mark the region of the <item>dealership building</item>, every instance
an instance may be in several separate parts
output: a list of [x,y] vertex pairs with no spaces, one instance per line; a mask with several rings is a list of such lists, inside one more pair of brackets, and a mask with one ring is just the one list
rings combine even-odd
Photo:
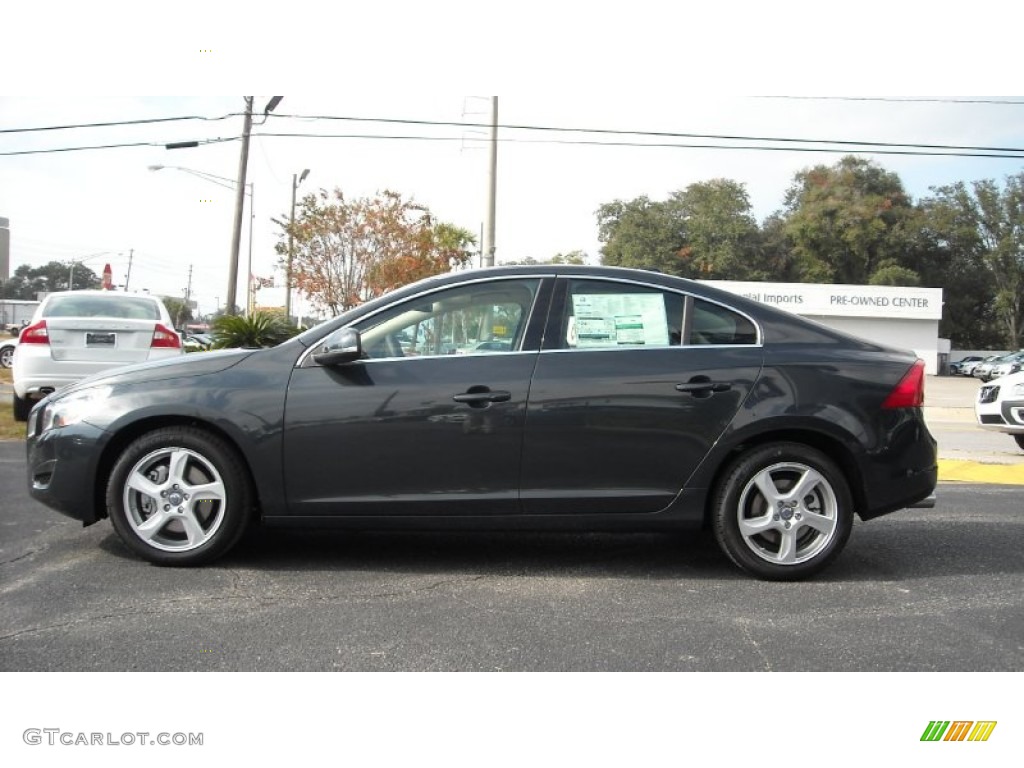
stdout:
[[742,282],[708,280],[701,282],[793,313],[819,322],[829,327],[889,346],[912,350],[925,361],[927,373],[936,374],[944,369],[950,352],[949,341],[939,338],[939,322],[942,316],[943,290],[938,288],[819,284]]

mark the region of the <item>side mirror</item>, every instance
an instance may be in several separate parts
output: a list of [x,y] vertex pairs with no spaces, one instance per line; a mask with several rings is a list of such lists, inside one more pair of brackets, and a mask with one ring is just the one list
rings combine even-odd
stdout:
[[312,355],[313,360],[320,365],[329,366],[341,365],[360,359],[363,355],[361,336],[358,330],[347,328],[343,328],[332,333],[322,342]]

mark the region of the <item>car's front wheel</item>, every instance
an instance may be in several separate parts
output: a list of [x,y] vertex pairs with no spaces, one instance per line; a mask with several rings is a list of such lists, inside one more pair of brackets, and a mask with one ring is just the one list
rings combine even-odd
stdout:
[[716,539],[729,558],[741,568],[761,578],[776,580],[800,579],[818,572],[838,556],[849,536],[853,520],[853,501],[847,482],[836,464],[823,453],[806,445],[786,442],[759,446],[740,456],[727,470],[713,497],[712,520]]
[[9,368],[12,366],[14,350],[13,346],[5,346],[0,349],[0,368]]
[[209,562],[222,555],[236,543],[243,533],[250,518],[253,494],[247,472],[235,449],[216,435],[191,427],[168,427],[151,432],[136,439],[117,458],[108,483],[106,497],[108,514],[117,533],[129,548],[147,560],[162,565],[196,565]]

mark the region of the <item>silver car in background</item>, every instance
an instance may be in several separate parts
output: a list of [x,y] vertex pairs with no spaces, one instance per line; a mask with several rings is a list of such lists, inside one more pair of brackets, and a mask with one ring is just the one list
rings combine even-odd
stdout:
[[15,420],[26,421],[34,401],[52,392],[92,374],[120,366],[182,355],[182,342],[162,301],[149,295],[107,291],[81,290],[51,293],[41,302],[28,326],[22,330],[13,357],[13,412]]

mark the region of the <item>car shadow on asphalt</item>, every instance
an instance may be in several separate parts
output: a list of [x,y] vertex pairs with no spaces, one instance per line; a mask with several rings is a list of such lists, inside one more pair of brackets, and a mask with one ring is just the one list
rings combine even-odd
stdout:
[[[414,574],[441,573],[505,576],[516,575],[550,576],[571,574],[575,577],[719,580],[751,580],[726,560],[709,532],[645,533],[587,533],[348,531],[263,528],[251,531],[234,549],[214,564],[217,568],[278,572],[382,571]],[[892,521],[858,524],[842,556],[811,582],[860,582],[899,581],[940,577],[1024,573],[1024,563],[1014,542],[1020,527],[999,523]],[[112,532],[99,545],[108,553],[126,559],[137,559]]]

